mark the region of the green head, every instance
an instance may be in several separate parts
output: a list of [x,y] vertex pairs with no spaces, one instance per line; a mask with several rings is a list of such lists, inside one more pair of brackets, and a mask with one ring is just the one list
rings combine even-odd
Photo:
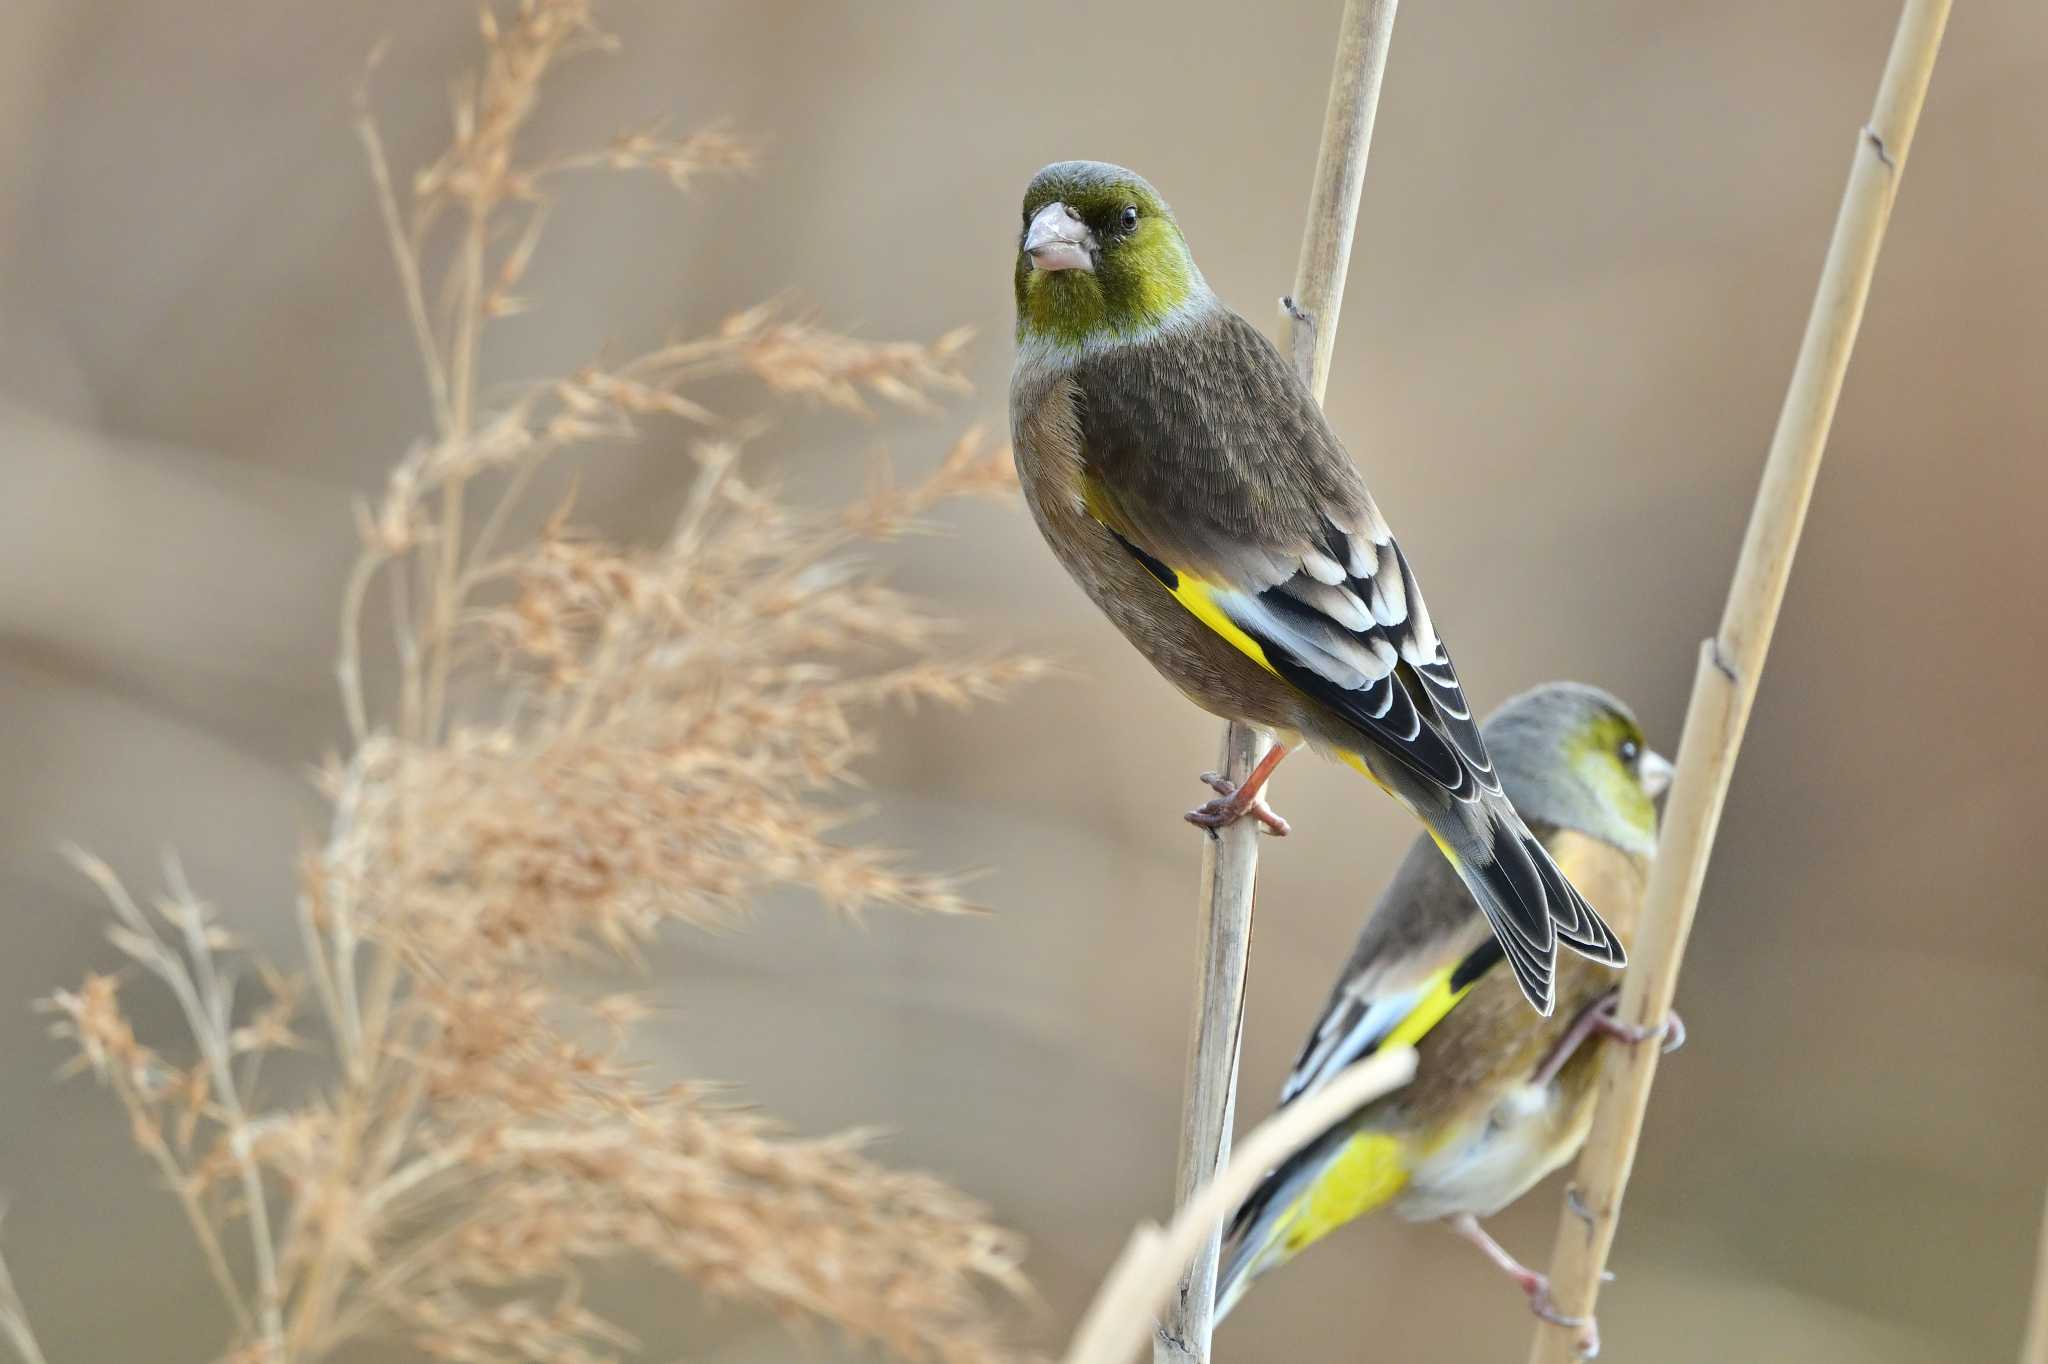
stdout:
[[1024,196],[1015,274],[1018,337],[1077,349],[1092,342],[1142,338],[1207,291],[1169,206],[1145,179],[1123,168],[1098,162],[1068,161],[1047,166],[1033,178]]
[[1595,836],[1629,852],[1648,857],[1655,849],[1657,818],[1654,801],[1669,785],[1672,764],[1651,750],[1629,707],[1605,691],[1577,682],[1547,683],[1509,700],[1486,721],[1482,731],[1507,793],[1526,820],[1547,823]]

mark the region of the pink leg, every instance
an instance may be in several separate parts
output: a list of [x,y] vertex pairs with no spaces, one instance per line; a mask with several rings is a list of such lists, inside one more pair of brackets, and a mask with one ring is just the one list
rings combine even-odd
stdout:
[[1260,793],[1268,778],[1290,750],[1285,746],[1276,743],[1259,762],[1241,788],[1218,773],[1204,773],[1201,779],[1219,793],[1219,799],[1210,801],[1185,816],[1188,822],[1213,831],[1226,827],[1247,815],[1256,819],[1274,836],[1285,836],[1289,831],[1288,822],[1269,807]]
[[1577,1344],[1580,1357],[1590,1359],[1597,1355],[1600,1347],[1597,1325],[1592,1319],[1568,1316],[1557,1310],[1550,1300],[1547,1277],[1522,1265],[1483,1228],[1476,1217],[1469,1213],[1455,1215],[1444,1220],[1449,1229],[1478,1248],[1497,1267],[1515,1281],[1527,1297],[1531,1311],[1540,1318],[1560,1326],[1582,1331]]
[[1580,1014],[1553,1048],[1532,1078],[1532,1084],[1548,1085],[1582,1045],[1591,1037],[1597,1034],[1633,1045],[1661,1037],[1665,1039],[1664,1051],[1668,1053],[1681,1047],[1686,1039],[1685,1025],[1675,1010],[1661,1026],[1643,1028],[1621,1023],[1615,1016],[1619,998],[1618,988],[1602,996]]

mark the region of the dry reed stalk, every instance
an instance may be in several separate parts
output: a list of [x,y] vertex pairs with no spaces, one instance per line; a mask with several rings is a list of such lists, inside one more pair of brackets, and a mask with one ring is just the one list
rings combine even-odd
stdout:
[[[1641,922],[1622,987],[1618,1016],[1625,1023],[1655,1029],[1667,1018],[1711,848],[1774,628],[1882,242],[1950,9],[1949,0],[1906,0],[1869,121],[1858,131],[1852,168],[1718,632],[1703,644]],[[1550,1271],[1551,1300],[1564,1315],[1591,1319],[1661,1049],[1655,1046],[1605,1049],[1596,1119],[1575,1176],[1578,1199],[1562,1213]],[[1539,1322],[1530,1354],[1531,1364],[1563,1364],[1576,1349],[1572,1330]]]
[[[1282,306],[1291,319],[1291,346],[1296,366],[1319,402],[1325,392],[1367,159],[1398,0],[1346,0],[1295,286]],[[1177,1206],[1186,1207],[1229,1157],[1241,1043],[1244,992],[1252,925],[1258,852],[1256,820],[1244,819],[1204,840],[1200,886],[1198,982],[1191,1032],[1176,1180]],[[1154,1364],[1205,1364],[1209,1357],[1221,1228],[1219,1219],[1194,1257],[1154,1336]],[[1271,744],[1247,725],[1226,726],[1219,769],[1231,782],[1243,783]]]
[[2036,1253],[2035,1275],[2024,1338],[2019,1356],[2020,1364],[2048,1364],[2048,1200],[2044,1200],[2042,1227]]
[[[12,1279],[4,1254],[0,1254],[0,1340],[6,1340],[24,1364],[48,1364],[32,1328],[27,1312]],[[0,1206],[0,1223],[4,1223],[4,1206]]]
[[[451,145],[401,189],[366,108],[359,124],[431,405],[434,428],[358,511],[362,551],[344,586],[337,673],[350,743],[321,773],[332,822],[299,864],[303,982],[241,951],[172,862],[156,904],[139,903],[104,863],[75,856],[113,907],[112,941],[140,972],[92,975],[46,1002],[58,1030],[120,1101],[139,1145],[177,1196],[229,1315],[236,1364],[308,1364],[376,1338],[459,1364],[585,1364],[629,1352],[631,1341],[581,1302],[586,1271],[629,1255],[722,1297],[837,1329],[910,1360],[990,1364],[1016,1357],[992,1297],[1025,1292],[1015,1241],[941,1180],[880,1166],[855,1134],[797,1139],[705,1084],[653,1082],[631,1052],[640,1001],[567,989],[564,972],[607,954],[629,958],[665,924],[730,924],[767,887],[797,885],[848,915],[881,904],[946,914],[970,908],[953,878],[905,870],[891,853],[836,837],[882,709],[989,699],[1042,671],[1030,658],[951,658],[938,650],[946,624],[882,580],[863,548],[920,530],[939,502],[1011,490],[1009,454],[970,431],[924,480],[898,485],[879,472],[868,495],[835,512],[797,511],[741,472],[742,425],[691,396],[706,379],[745,375],[774,395],[860,413],[876,400],[919,410],[960,387],[961,333],[926,344],[863,342],[758,308],[632,359],[484,398],[481,338],[513,312],[561,177],[586,167],[652,171],[678,186],[749,163],[746,146],[718,130],[675,139],[635,132],[600,153],[534,157],[525,148],[545,76],[568,55],[611,47],[583,0],[526,0],[482,12],[483,68],[457,91]],[[690,492],[667,540],[648,548],[603,544],[527,496],[546,462],[633,439],[658,419],[699,433],[681,472]],[[135,973],[170,991],[191,1034],[191,1056],[174,1060],[135,1037],[119,997]],[[333,1073],[286,1100],[259,1084],[263,1057],[298,1047],[306,1025],[324,1033]],[[366,669],[364,635],[380,588],[392,666]],[[9,1282],[0,1275],[0,1326],[20,1349],[34,1350]]]
[[1223,1218],[1256,1188],[1267,1173],[1349,1113],[1410,1081],[1416,1066],[1416,1052],[1406,1047],[1384,1050],[1342,1072],[1322,1088],[1279,1110],[1246,1137],[1228,1163],[1176,1215],[1165,1229],[1147,1223],[1136,1228],[1079,1323],[1062,1364],[1126,1364],[1143,1343],[1153,1316],[1173,1292],[1178,1279]]

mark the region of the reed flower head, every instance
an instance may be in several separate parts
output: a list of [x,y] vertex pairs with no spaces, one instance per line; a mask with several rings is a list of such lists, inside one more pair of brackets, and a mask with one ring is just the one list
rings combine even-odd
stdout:
[[[923,479],[878,479],[852,506],[800,511],[744,472],[745,422],[705,404],[706,380],[751,378],[775,398],[864,413],[877,403],[922,410],[961,387],[962,332],[927,343],[862,341],[766,306],[736,314],[699,336],[483,401],[478,339],[495,320],[528,306],[518,290],[572,172],[653,170],[680,188],[752,164],[752,149],[727,131],[630,133],[594,153],[534,155],[526,127],[552,68],[575,53],[611,47],[583,0],[524,0],[482,13],[482,69],[458,89],[451,145],[398,191],[366,103],[361,129],[433,409],[433,428],[356,511],[362,549],[343,591],[337,668],[350,742],[319,770],[332,819],[298,862],[304,969],[292,975],[249,957],[171,862],[160,899],[144,905],[96,858],[74,857],[107,894],[128,972],[92,975],[45,1001],[61,1034],[122,1103],[138,1145],[171,1184],[234,1321],[228,1359],[302,1364],[367,1338],[402,1338],[434,1360],[585,1362],[626,1353],[632,1342],[583,1302],[585,1272],[625,1256],[659,1266],[708,1293],[841,1330],[912,1360],[1012,1359],[990,1291],[1023,1294],[1018,1245],[972,1201],[933,1177],[885,1168],[858,1134],[800,1138],[706,1084],[662,1080],[634,1058],[640,999],[571,989],[565,966],[633,954],[666,924],[729,925],[768,887],[803,886],[836,911],[969,909],[958,882],[841,836],[849,787],[885,707],[990,700],[1042,670],[1032,659],[947,654],[945,623],[885,581],[865,547],[925,527],[941,502],[1010,492],[1008,452],[970,430]],[[680,446],[688,496],[670,533],[655,545],[618,546],[576,525],[572,506],[533,507],[536,471],[657,430]],[[192,1044],[145,1044],[121,1007],[139,975],[176,997]],[[275,1095],[262,1083],[264,1059],[289,1050],[325,1059],[321,1076]]]

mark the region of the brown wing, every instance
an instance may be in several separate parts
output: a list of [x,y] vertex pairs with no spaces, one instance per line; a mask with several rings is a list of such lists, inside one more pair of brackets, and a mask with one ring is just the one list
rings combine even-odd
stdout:
[[1275,672],[1357,726],[1363,736],[1460,801],[1500,789],[1452,662],[1435,629],[1413,572],[1352,463],[1291,367],[1256,329],[1221,306],[1144,344],[1110,348],[1075,369],[1090,508],[1158,574],[1198,581],[1219,612],[1256,643]]

